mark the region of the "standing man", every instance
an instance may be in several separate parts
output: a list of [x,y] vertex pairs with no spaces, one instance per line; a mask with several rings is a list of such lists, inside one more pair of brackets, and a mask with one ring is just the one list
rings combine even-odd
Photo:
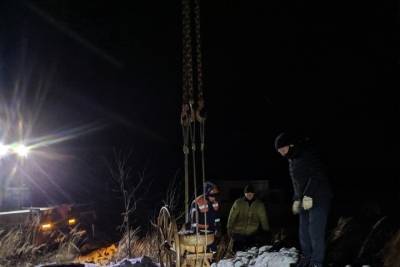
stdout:
[[288,159],[289,165],[289,169],[294,191],[293,203],[292,208],[293,214],[299,214],[299,238],[302,251],[302,256],[297,266],[300,267],[323,267],[325,252],[325,231],[332,195],[330,184],[324,167],[315,149],[307,140],[296,137],[287,133],[282,133],[275,138],[275,148],[280,154]]
[[[240,250],[242,251],[253,246],[260,245],[259,243],[266,240],[261,240],[268,235],[270,229],[264,203],[255,197],[255,191],[253,185],[247,185],[244,189],[244,197],[237,199],[231,208],[227,224],[227,230],[233,241],[233,250],[236,251]],[[259,230],[260,225],[265,234],[260,234]]]

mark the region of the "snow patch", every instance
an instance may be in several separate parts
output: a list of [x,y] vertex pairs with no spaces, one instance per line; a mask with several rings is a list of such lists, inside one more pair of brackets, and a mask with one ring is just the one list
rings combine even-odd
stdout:
[[271,267],[289,267],[291,263],[296,263],[298,259],[298,251],[294,248],[286,249],[288,248],[283,248],[276,252],[268,252],[273,247],[269,246],[264,246],[258,249],[254,247],[247,251],[238,251],[233,259],[226,259],[222,260],[217,263],[213,263],[211,267],[264,267],[266,266]]
[[[286,249],[288,248],[283,248],[278,251],[269,251],[273,246],[264,246],[259,248],[254,247],[246,251],[238,251],[233,259],[225,259],[211,265],[211,267],[284,267],[290,267],[290,265],[297,262],[298,258],[298,251],[294,248]],[[116,263],[115,263],[106,266],[110,267],[160,267],[160,264],[154,262],[148,257],[144,256],[144,257],[130,259],[126,258]],[[98,267],[99,265],[87,263],[81,266],[90,267]],[[41,266],[63,266],[61,265],[38,265]]]
[[152,261],[149,257],[144,256],[144,257],[137,258],[131,259],[124,259],[117,263],[109,265],[109,267],[159,267],[160,265],[153,262]]

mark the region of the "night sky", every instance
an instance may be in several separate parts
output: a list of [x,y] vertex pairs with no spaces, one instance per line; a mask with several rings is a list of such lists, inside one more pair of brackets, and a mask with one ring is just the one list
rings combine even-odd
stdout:
[[[291,190],[286,163],[273,149],[274,136],[286,129],[298,129],[314,137],[328,163],[338,199],[353,201],[362,198],[377,198],[385,204],[398,196],[398,172],[397,168],[399,107],[397,92],[399,85],[399,10],[397,1],[360,2],[351,4],[347,1],[328,3],[301,1],[292,2],[276,1],[265,3],[257,2],[220,0],[201,2],[205,97],[208,114],[207,127],[207,171],[209,179],[216,181],[227,179],[269,179],[273,185]],[[180,1],[130,1],[87,1],[45,0],[41,1],[0,1],[0,93],[5,102],[11,97],[17,80],[24,85],[25,113],[35,112],[34,98],[38,88],[46,88],[47,93],[33,134],[39,135],[90,124],[97,130],[48,148],[65,156],[62,160],[51,160],[42,162],[51,179],[63,189],[69,197],[63,197],[48,184],[42,187],[51,191],[54,202],[70,198],[77,201],[94,199],[93,191],[102,192],[108,187],[106,162],[111,160],[113,150],[132,150],[135,169],[147,169],[147,177],[159,186],[167,185],[174,176],[182,177],[183,167],[179,118],[181,101],[181,16]],[[46,180],[38,175],[37,185]]]

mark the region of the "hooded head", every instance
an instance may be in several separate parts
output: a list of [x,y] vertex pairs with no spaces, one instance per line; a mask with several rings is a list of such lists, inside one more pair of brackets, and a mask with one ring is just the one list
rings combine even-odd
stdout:
[[274,146],[277,152],[279,152],[282,156],[287,157],[291,156],[290,155],[290,153],[295,144],[295,138],[291,134],[284,132],[280,134],[275,138]]
[[286,132],[282,132],[284,133],[279,134],[275,139],[274,145],[276,150],[278,151],[279,149],[284,147],[287,146],[294,145],[296,142],[296,138],[291,134]]
[[204,183],[204,193],[206,197],[211,196],[219,194],[219,190],[217,186],[213,183],[208,181]]
[[277,151],[283,156],[289,158],[293,157],[297,154],[299,150],[299,146],[309,139],[307,138],[303,138],[300,136],[295,135],[292,133],[284,132],[280,134],[275,138],[274,146]]

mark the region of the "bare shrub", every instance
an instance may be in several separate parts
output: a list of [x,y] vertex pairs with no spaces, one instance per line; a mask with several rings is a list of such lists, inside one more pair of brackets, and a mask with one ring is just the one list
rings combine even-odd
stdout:
[[79,245],[85,235],[85,231],[78,229],[78,225],[71,230],[71,231],[67,233],[59,232],[56,240],[55,240],[58,245],[56,250],[51,253],[50,261],[55,261],[53,262],[61,263],[70,262],[74,260],[80,253]]
[[[146,256],[150,258],[154,261],[158,259],[158,254],[155,248],[158,248],[157,240],[155,232],[151,232],[143,237],[139,237],[139,233],[140,229],[136,227],[136,229],[130,231],[130,241],[131,239],[130,248],[130,252],[133,258]],[[129,247],[129,242],[128,233],[125,234],[118,244],[118,251],[115,256],[114,260],[120,260],[126,257],[126,251]]]
[[37,243],[37,236],[40,234],[37,223],[26,224],[17,226],[4,230],[0,234],[0,266],[33,266],[36,264],[47,262],[63,263],[72,261],[79,253],[78,245],[84,235],[84,231],[78,231],[76,227],[67,233],[63,233],[57,230],[49,235],[47,242]]
[[17,263],[22,263],[21,266],[26,262],[30,262],[41,255],[46,249],[44,245],[35,245],[35,236],[37,225],[35,222],[26,222],[24,225],[16,226],[3,230],[0,234],[0,266],[4,265],[9,266],[13,265],[17,266]]
[[136,241],[135,237],[139,229],[132,230],[132,224],[131,217],[136,210],[138,202],[145,196],[151,186],[144,187],[143,184],[145,173],[145,171],[138,172],[134,172],[131,162],[131,153],[126,154],[114,152],[114,161],[109,168],[111,174],[111,178],[117,186],[123,202],[122,223],[119,228],[122,232],[122,239],[120,243],[122,242],[123,246],[118,249],[120,256],[123,250],[126,256],[130,258],[132,257],[132,246],[134,241]]

